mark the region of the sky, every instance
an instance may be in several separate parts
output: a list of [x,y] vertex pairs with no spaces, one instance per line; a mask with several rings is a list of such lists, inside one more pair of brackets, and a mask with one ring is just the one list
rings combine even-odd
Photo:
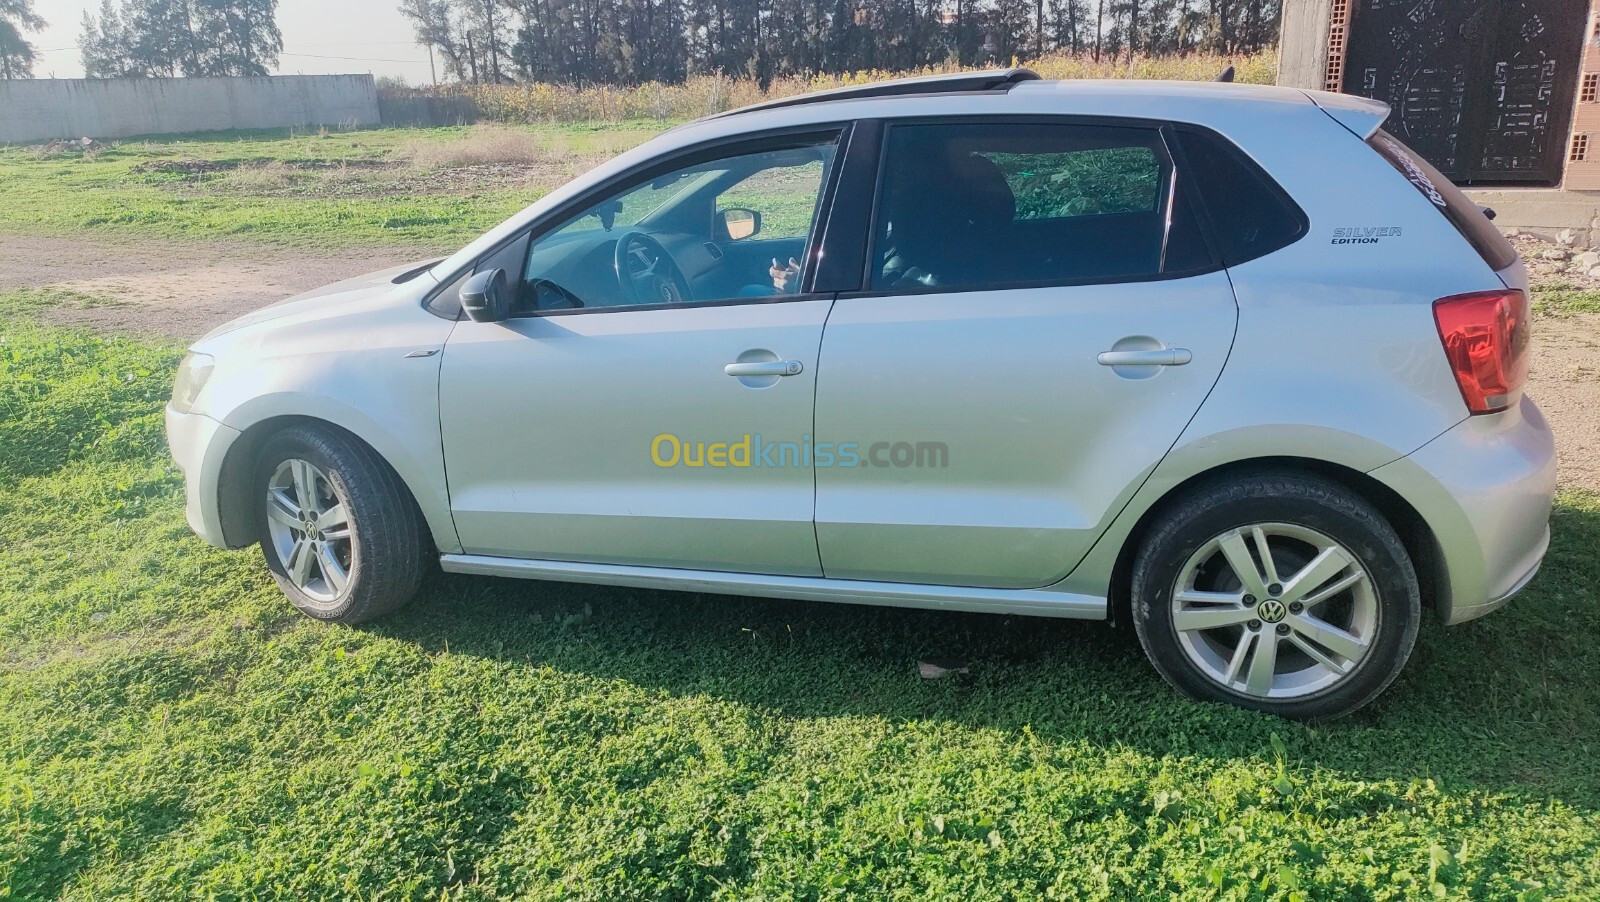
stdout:
[[[397,11],[398,0],[279,0],[277,18],[285,48],[274,74],[331,74],[370,73],[376,76],[399,76],[416,85],[431,81],[427,50],[415,44],[412,27]],[[78,78],[84,75],[80,54],[76,46],[81,33],[84,11],[98,12],[101,0],[35,0],[35,11],[49,23],[45,30],[25,35],[40,54],[34,71],[37,77]]]

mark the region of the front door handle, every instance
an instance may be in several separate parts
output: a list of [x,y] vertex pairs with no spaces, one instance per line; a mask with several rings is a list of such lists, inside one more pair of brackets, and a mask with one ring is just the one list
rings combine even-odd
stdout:
[[1097,360],[1100,365],[1107,366],[1182,366],[1191,362],[1193,354],[1186,348],[1164,348],[1147,350],[1121,350],[1105,351],[1098,354]]
[[803,372],[803,364],[797,360],[775,360],[773,361],[740,362],[725,364],[724,371],[726,375],[736,377],[780,377],[797,375]]

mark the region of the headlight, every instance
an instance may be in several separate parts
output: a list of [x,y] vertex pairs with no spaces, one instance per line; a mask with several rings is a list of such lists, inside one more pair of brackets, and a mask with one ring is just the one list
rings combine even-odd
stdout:
[[192,412],[196,401],[213,371],[215,362],[212,356],[190,352],[184,356],[177,373],[172,394],[171,405],[176,411],[186,414]]

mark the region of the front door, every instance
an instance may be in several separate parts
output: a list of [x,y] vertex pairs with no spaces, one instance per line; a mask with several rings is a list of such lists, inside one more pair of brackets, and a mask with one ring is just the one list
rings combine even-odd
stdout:
[[[802,276],[773,275],[769,258],[750,263],[727,247],[765,237],[741,211],[761,213],[760,220],[793,230],[798,259],[802,261],[834,156],[834,140],[811,136],[697,161],[620,188],[556,228],[536,234],[522,266],[517,315],[503,323],[460,322],[446,348],[441,371],[441,420],[453,514],[464,549],[470,554],[809,576],[821,575],[813,525],[813,470],[799,454],[811,430],[819,343],[832,298],[798,294]],[[736,203],[723,196],[738,187]]]
[[818,386],[815,440],[833,452],[835,465],[817,468],[817,537],[827,577],[1011,588],[1039,587],[1058,581],[1080,560],[1141,481],[1169,450],[1220,374],[1233,338],[1237,310],[1227,275],[1212,265],[1179,193],[1161,135],[1156,129],[1062,124],[986,122],[890,126],[875,227],[871,290],[838,299],[826,327]]

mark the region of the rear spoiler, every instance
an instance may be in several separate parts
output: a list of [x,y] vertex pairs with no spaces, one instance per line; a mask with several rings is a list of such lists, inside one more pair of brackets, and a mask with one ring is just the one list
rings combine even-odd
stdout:
[[1330,116],[1363,140],[1370,138],[1382,125],[1391,113],[1391,108],[1387,103],[1358,96],[1322,91],[1304,91],[1308,98]]

